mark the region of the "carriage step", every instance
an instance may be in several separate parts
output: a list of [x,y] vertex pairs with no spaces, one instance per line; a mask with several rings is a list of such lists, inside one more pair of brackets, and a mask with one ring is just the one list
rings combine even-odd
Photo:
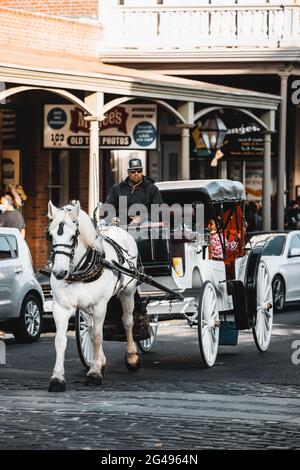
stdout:
[[185,315],[186,313],[190,313],[194,315],[197,314],[197,306],[195,303],[195,297],[185,297],[183,301],[158,299],[152,300],[148,303],[147,308],[147,315],[158,314],[165,314],[169,315],[178,314]]
[[[178,290],[178,287],[174,280],[171,276],[153,276],[153,280],[160,283],[164,286],[175,291]],[[145,293],[152,292],[158,292],[164,294],[164,291],[160,290],[159,288],[149,285],[145,283],[142,283],[139,288],[140,289],[140,293],[141,295]]]

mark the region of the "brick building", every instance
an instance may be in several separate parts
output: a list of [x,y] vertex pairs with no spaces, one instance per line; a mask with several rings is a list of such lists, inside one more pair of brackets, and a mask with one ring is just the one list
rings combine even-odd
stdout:
[[[97,201],[104,198],[111,183],[123,176],[128,158],[138,153],[144,159],[148,174],[160,178],[160,169],[165,163],[161,157],[163,153],[159,135],[166,130],[175,135],[181,147],[179,166],[181,178],[189,178],[189,129],[199,115],[212,106],[238,107],[258,121],[268,130],[272,130],[274,123],[274,114],[280,101],[276,96],[237,89],[150,72],[103,64],[101,57],[103,49],[103,26],[99,20],[99,1],[60,1],[6,0],[1,2],[0,51],[0,133],[1,184],[22,183],[28,198],[23,209],[27,227],[26,237],[36,267],[45,265],[48,255],[48,245],[45,239],[47,205],[49,198],[56,204],[62,204],[73,198],[80,200],[83,208],[91,213]],[[124,136],[124,126],[119,129],[112,122],[114,111],[118,106],[127,117],[130,104],[135,113],[135,119],[143,113],[149,104],[154,115],[153,122],[147,122],[151,146],[141,140],[139,130],[144,121],[136,121],[132,136]],[[77,117],[81,124],[71,133],[65,135],[61,132],[69,123],[69,114]],[[267,184],[270,171],[270,154],[265,160],[265,180]],[[98,129],[99,123],[106,139],[104,145]],[[266,221],[270,207],[266,202]],[[266,186],[266,201],[269,194]],[[128,147],[130,140],[135,144]]]
[[61,17],[68,17],[83,18],[98,19],[99,9],[99,0],[25,0],[1,0],[1,6],[13,9],[41,13],[48,15],[53,15]]

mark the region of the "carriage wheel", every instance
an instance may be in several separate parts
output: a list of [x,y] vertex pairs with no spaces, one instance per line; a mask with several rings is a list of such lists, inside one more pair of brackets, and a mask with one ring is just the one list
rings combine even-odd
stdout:
[[272,331],[273,317],[273,309],[272,286],[270,276],[267,268],[264,262],[262,261],[259,263],[256,280],[256,304],[257,308],[255,325],[252,329],[255,343],[259,351],[262,352],[266,351],[270,343]]
[[158,314],[154,314],[148,316],[150,323],[151,331],[151,335],[148,339],[144,340],[137,341],[137,344],[140,350],[145,353],[151,352],[156,342],[157,333],[158,329]]
[[217,297],[215,289],[213,285],[210,281],[206,281],[203,286],[202,289],[199,302],[198,315],[198,337],[201,357],[203,363],[206,368],[212,367],[215,363],[218,351],[219,335],[219,315],[217,303]]
[[91,335],[93,324],[93,318],[88,314],[77,308],[75,320],[76,338],[77,347],[80,359],[85,368],[89,369],[92,361],[94,348],[91,339]]

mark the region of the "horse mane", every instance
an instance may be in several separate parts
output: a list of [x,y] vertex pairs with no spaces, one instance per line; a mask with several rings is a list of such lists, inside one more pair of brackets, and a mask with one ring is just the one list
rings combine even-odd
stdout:
[[81,238],[84,244],[91,247],[95,247],[95,243],[97,236],[97,234],[94,226],[90,218],[87,213],[80,209],[79,217],[78,218],[79,226],[79,230]]

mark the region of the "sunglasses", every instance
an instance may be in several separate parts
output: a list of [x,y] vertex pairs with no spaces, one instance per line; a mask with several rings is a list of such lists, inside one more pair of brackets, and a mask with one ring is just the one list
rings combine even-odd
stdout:
[[140,173],[138,174],[142,173],[143,170],[142,169],[139,169],[135,170],[130,170],[128,171],[132,174],[137,173]]

